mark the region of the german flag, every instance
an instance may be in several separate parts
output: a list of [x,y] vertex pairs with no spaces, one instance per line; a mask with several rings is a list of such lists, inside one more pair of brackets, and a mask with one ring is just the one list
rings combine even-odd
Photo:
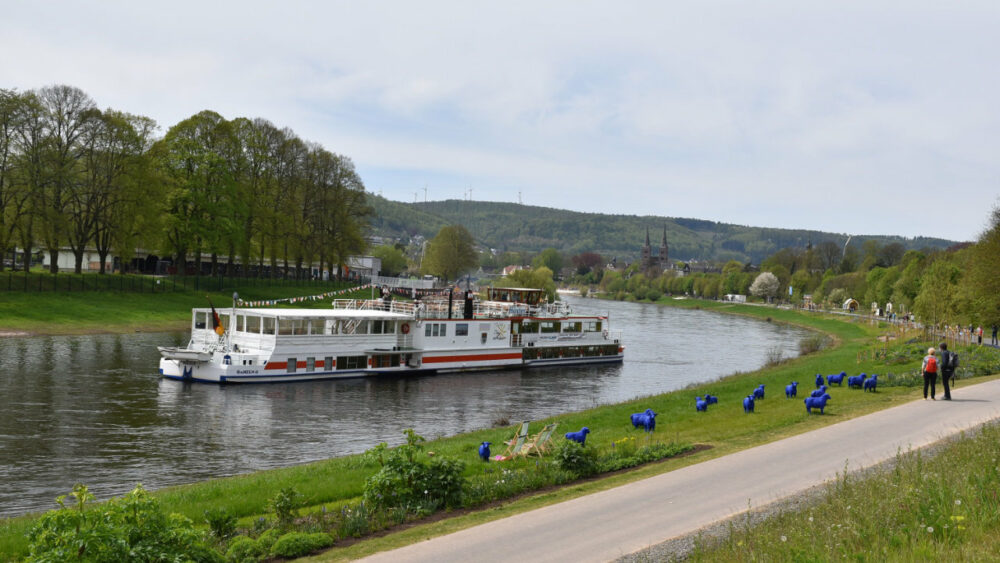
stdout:
[[221,320],[213,305],[209,299],[209,303],[212,311],[212,324],[214,332],[220,336],[221,336],[225,333],[225,329],[222,325]]

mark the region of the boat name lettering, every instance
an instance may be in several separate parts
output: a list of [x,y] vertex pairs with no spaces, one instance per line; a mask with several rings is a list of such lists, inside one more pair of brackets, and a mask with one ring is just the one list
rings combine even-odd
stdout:
[[236,374],[241,375],[252,375],[257,374],[260,372],[257,370],[236,370]]

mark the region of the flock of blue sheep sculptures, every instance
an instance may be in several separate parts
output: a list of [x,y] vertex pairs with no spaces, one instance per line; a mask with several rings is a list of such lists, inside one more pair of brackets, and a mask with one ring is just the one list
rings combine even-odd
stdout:
[[[807,412],[811,414],[815,408],[823,415],[826,404],[832,398],[826,390],[834,385],[842,387],[845,376],[849,388],[876,392],[878,374],[873,374],[870,378],[864,373],[849,378],[845,372],[826,376],[817,373],[815,380],[816,387],[804,401]],[[652,432],[655,428],[655,418],[657,414],[651,409],[647,409],[643,412],[631,414],[630,421],[635,429],[642,428],[647,432]],[[765,384],[761,384],[743,399],[744,412],[753,414],[756,401],[765,399]],[[695,402],[696,412],[707,412],[709,405],[718,403],[718,398],[712,395],[696,396]],[[587,426],[578,431],[566,433],[565,438],[579,443],[583,445],[590,431]],[[796,398],[798,382],[794,381],[785,386],[785,398]],[[485,461],[490,456],[489,442],[482,442],[478,453]]]

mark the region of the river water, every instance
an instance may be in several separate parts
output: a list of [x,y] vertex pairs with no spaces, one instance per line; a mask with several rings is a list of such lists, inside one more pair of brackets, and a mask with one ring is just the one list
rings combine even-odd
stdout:
[[486,427],[501,413],[512,420],[533,419],[681,388],[686,385],[760,367],[775,347],[786,357],[797,355],[798,342],[808,334],[800,329],[734,316],[640,304],[571,298],[575,313],[609,313],[612,330],[622,329],[626,352],[624,364],[587,367],[546,368],[485,373],[299,383],[219,386],[172,381],[159,378],[157,345],[184,345],[189,334],[175,333],[0,338],[0,510],[0,517],[54,508],[54,497],[67,493],[80,481],[101,499],[127,492],[139,482],[149,489],[307,462],[366,450],[379,442],[401,443],[403,429],[411,427],[428,439]]

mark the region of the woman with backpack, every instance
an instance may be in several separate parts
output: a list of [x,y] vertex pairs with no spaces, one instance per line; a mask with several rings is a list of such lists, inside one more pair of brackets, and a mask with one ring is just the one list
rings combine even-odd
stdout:
[[924,400],[927,399],[928,386],[930,386],[930,398],[935,401],[935,391],[938,367],[934,347],[929,347],[927,356],[924,357],[922,367],[924,382]]

